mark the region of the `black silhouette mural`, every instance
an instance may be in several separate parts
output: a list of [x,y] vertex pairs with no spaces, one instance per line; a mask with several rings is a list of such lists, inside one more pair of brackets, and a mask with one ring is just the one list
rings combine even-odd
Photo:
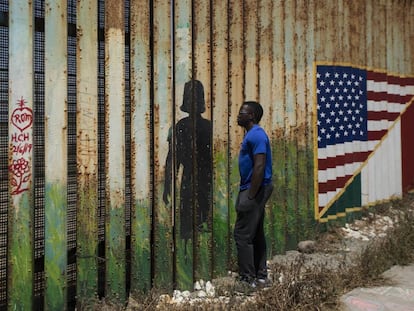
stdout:
[[[212,163],[211,146],[211,121],[204,118],[201,115],[205,110],[204,88],[201,82],[197,80],[192,80],[185,83],[184,89],[183,100],[180,110],[190,114],[178,121],[175,127],[175,165],[177,180],[181,177],[177,176],[182,167],[181,183],[179,195],[180,237],[186,241],[193,238],[193,223],[198,231],[204,231],[208,229],[207,221],[211,210]],[[169,204],[170,196],[173,149],[172,129],[168,138],[169,146],[169,150],[165,166],[165,181],[163,199],[166,204]]]

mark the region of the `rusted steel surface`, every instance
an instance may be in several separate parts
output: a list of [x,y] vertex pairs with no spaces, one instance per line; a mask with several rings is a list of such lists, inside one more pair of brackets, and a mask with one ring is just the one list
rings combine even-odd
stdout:
[[313,229],[312,224],[309,220],[309,215],[313,212],[313,208],[308,203],[308,197],[310,193],[308,190],[310,186],[308,183],[309,179],[307,178],[313,171],[308,171],[308,166],[309,150],[313,149],[307,147],[308,140],[307,139],[308,126],[307,121],[307,105],[306,78],[307,68],[312,69],[312,67],[307,67],[306,60],[307,62],[306,54],[308,47],[308,42],[306,39],[306,28],[308,24],[307,7],[307,1],[303,0],[298,0],[295,11],[296,21],[295,27],[296,31],[295,57],[296,59],[296,79],[295,83],[296,91],[296,118],[297,122],[295,132],[297,147],[297,198],[297,226],[299,229],[297,235],[299,240],[305,239]]
[[272,118],[274,126],[272,133],[273,138],[283,139],[286,118],[285,113],[285,96],[284,96],[286,85],[286,75],[285,77],[286,66],[284,59],[285,34],[284,31],[284,11],[283,0],[273,1],[273,8],[272,12],[273,20],[273,37],[272,42],[273,50],[273,62],[272,67],[273,71],[272,90],[272,97],[275,103],[272,109]]
[[285,110],[286,116],[286,122],[287,122],[285,130],[288,136],[293,138],[294,137],[292,132],[297,123],[296,116],[296,94],[295,90],[296,68],[296,63],[298,60],[295,56],[295,51],[297,39],[295,31],[295,27],[296,23],[295,18],[296,1],[289,1],[284,3],[284,23],[283,27],[284,31],[284,44],[285,82],[285,94],[284,94],[286,102]]
[[315,0],[311,0],[306,3],[304,10],[305,9],[307,13],[307,18],[305,34],[306,46],[306,66],[305,73],[306,95],[306,103],[305,107],[306,111],[306,147],[307,159],[306,163],[307,167],[307,172],[306,179],[308,188],[307,189],[307,197],[308,215],[307,220],[308,224],[311,228],[314,217],[314,178],[313,174],[314,168],[314,124],[314,111],[313,102],[315,98],[316,92],[313,81],[315,53]]
[[[77,12],[72,12],[73,3],[46,0],[44,31],[37,17],[37,32],[45,32],[45,268],[45,305],[49,308],[65,309],[67,299],[66,288],[70,281],[66,270],[75,262],[76,298],[79,305],[98,294],[98,236],[105,240],[106,248],[99,250],[106,267],[99,293],[110,299],[124,302],[130,292],[147,291],[152,287],[190,289],[195,281],[223,275],[231,268],[236,256],[232,233],[235,220],[234,206],[239,184],[238,156],[243,130],[237,123],[237,115],[243,100],[257,100],[263,105],[264,115],[261,123],[271,137],[275,188],[267,213],[266,228],[270,255],[296,247],[298,241],[310,237],[319,216],[318,194],[315,190],[318,180],[316,100],[317,96],[315,64],[341,64],[396,73],[392,78],[414,74],[413,6],[402,0],[332,1],[315,0],[175,1],[129,1],[122,4],[111,1],[77,0]],[[32,158],[35,146],[32,138],[34,73],[32,54],[40,55],[41,46],[34,45],[32,4],[10,0],[8,16],[9,41],[9,131],[5,140],[10,148],[8,166],[10,203],[4,203],[9,212],[8,277],[8,304],[11,309],[21,303],[28,309],[32,308],[34,287],[33,266]],[[400,153],[386,150],[411,150],[399,140],[399,120],[361,174],[364,202],[388,198],[398,192],[397,179],[409,180],[411,176],[398,171]],[[74,142],[67,141],[67,103],[70,96],[70,103],[76,101],[76,150],[67,150]],[[69,219],[67,189],[77,189],[75,220]],[[68,231],[77,233],[76,256],[66,258]],[[69,32],[70,39],[76,37],[76,70],[67,54],[66,37]],[[70,157],[76,153],[77,185],[68,184]],[[100,116],[106,122],[98,129],[98,112],[104,96],[105,108]],[[332,213],[324,221],[346,215],[328,207],[324,210]],[[128,201],[128,176],[131,176],[132,202],[130,215]],[[98,198],[98,166],[100,184],[106,193]],[[131,116],[125,104],[131,90]],[[407,131],[406,116],[400,128]],[[380,170],[384,162],[389,163],[386,170]],[[331,168],[334,174],[344,169]],[[124,128],[130,119],[132,128]],[[130,246],[128,234],[129,223],[131,231]],[[124,32],[127,21],[130,33]],[[373,185],[372,180],[385,180]],[[131,131],[131,147],[127,139]],[[130,85],[125,83],[129,73]],[[126,71],[130,59],[130,73]]]
[[[269,108],[273,106],[271,85],[272,77],[272,37],[273,33],[272,28],[272,1],[268,0],[259,2],[257,17],[258,19],[258,55],[260,56],[259,61],[259,81],[258,85],[259,94],[258,101],[267,108],[264,110],[264,114],[260,123],[267,133],[270,133],[272,129],[272,119],[271,121],[272,110]],[[265,233],[267,241],[267,249],[268,253],[275,253],[275,247],[273,235],[274,231],[274,214],[272,208],[268,208],[266,213],[265,222]]]
[[258,9],[259,1],[251,0],[243,1],[243,19],[244,41],[244,56],[245,68],[244,75],[245,79],[244,98],[247,100],[258,100],[259,96],[259,53],[258,48],[259,48],[258,25]]
[[174,2],[174,45],[174,109],[174,123],[170,130],[168,139],[169,149],[165,164],[166,171],[165,176],[166,180],[164,194],[170,186],[174,189],[169,195],[174,215],[174,229],[175,271],[177,271],[174,276],[176,284],[181,288],[189,290],[193,289],[195,256],[197,247],[195,229],[197,217],[197,206],[201,188],[197,188],[199,181],[197,173],[197,165],[202,163],[196,163],[198,158],[197,149],[197,122],[200,118],[201,93],[192,79],[192,6],[190,0]]
[[[156,0],[153,7],[154,19],[154,23],[153,27],[154,33],[153,59],[154,67],[154,103],[153,110],[154,159],[154,209],[153,213],[154,221],[153,232],[154,240],[154,256],[153,260],[154,282],[154,286],[170,288],[172,286],[173,274],[173,259],[172,248],[173,244],[172,215],[173,211],[170,205],[166,204],[163,199],[165,173],[164,162],[168,154],[168,139],[169,131],[173,124],[173,116],[172,77],[171,50],[172,45],[171,30],[171,24],[172,12],[171,1]],[[170,185],[170,194],[172,191],[172,185]]]
[[80,0],[77,4],[77,97],[77,169],[78,173],[77,232],[77,296],[80,301],[97,295],[97,211],[98,201],[97,196],[98,168],[97,121],[97,106],[98,102],[97,77],[97,1],[93,0]]
[[33,276],[34,271],[33,254],[33,210],[32,206],[33,200],[33,119],[33,81],[34,77],[33,66],[33,7],[31,2],[12,1],[9,6],[9,139],[9,185],[10,197],[9,201],[8,248],[8,268],[7,277],[8,308],[32,310]]
[[288,248],[292,248],[298,241],[298,191],[297,193],[298,180],[297,163],[298,165],[297,150],[297,138],[295,131],[297,126],[296,99],[297,94],[296,85],[296,68],[298,60],[295,56],[295,50],[297,46],[296,25],[296,7],[297,5],[295,1],[284,2],[284,41],[285,83],[285,110],[286,122],[284,131],[286,135],[285,148],[285,184],[286,190],[285,194],[286,202],[286,242]]
[[286,177],[285,168],[285,126],[286,122],[285,99],[286,76],[285,76],[284,47],[285,40],[284,23],[284,10],[283,1],[273,1],[271,16],[272,16],[272,76],[271,87],[272,105],[269,106],[269,114],[272,126],[270,132],[272,143],[273,173],[273,181],[275,189],[272,195],[272,205],[273,235],[274,240],[272,243],[276,252],[280,252],[285,249],[286,233],[286,192],[285,181]]
[[387,20],[388,18],[388,13],[390,17],[389,23],[391,31],[391,37],[388,39],[392,42],[391,45],[391,52],[387,55],[392,54],[395,56],[392,58],[388,58],[387,63],[388,70],[392,72],[399,73],[403,72],[405,70],[406,66],[404,54],[405,50],[401,44],[401,42],[404,42],[405,28],[405,24],[401,24],[401,20],[404,20],[404,8],[399,1],[395,0],[387,2]]
[[[238,184],[240,181],[240,177],[238,169],[238,155],[243,135],[243,129],[237,123],[237,116],[241,105],[244,100],[244,89],[245,83],[244,74],[245,70],[244,53],[243,11],[243,3],[237,0],[229,2],[229,57],[229,96],[228,100],[229,106],[229,119],[228,123],[229,133],[229,179],[228,220],[230,229],[228,238],[230,240],[227,257],[235,258],[236,254],[236,247],[232,240],[232,234],[236,218],[235,202],[238,194]],[[217,275],[222,274],[224,269],[220,267],[226,263],[218,260],[217,260],[214,266],[214,270]],[[217,256],[217,259],[226,260],[226,258]]]
[[259,92],[258,101],[269,108],[263,118],[261,122],[269,131],[272,124],[271,119],[271,115],[272,111],[270,107],[272,107],[272,90],[271,86],[272,80],[272,47],[273,36],[272,25],[272,13],[273,5],[271,0],[264,1],[261,1],[258,10],[258,39],[258,44],[259,48],[258,53],[260,55],[259,62]]
[[50,310],[65,310],[67,305],[67,194],[67,82],[67,43],[61,39],[67,36],[67,10],[66,1],[46,1],[45,16],[45,189],[45,277],[46,281],[45,292],[45,298],[46,308]]
[[213,133],[212,139],[213,171],[213,238],[214,242],[213,259],[217,269],[221,273],[228,264],[229,257],[228,250],[231,242],[228,229],[229,223],[229,202],[228,198],[229,190],[229,183],[227,171],[228,159],[228,127],[227,129],[229,111],[228,110],[228,78],[227,74],[228,70],[228,35],[227,31],[228,27],[227,13],[228,9],[227,2],[215,0],[212,7],[212,92],[211,96],[212,104],[212,127],[216,129]]
[[211,7],[209,1],[195,0],[193,3],[193,15],[192,19],[193,35],[193,77],[200,82],[204,90],[204,112],[200,113],[203,123],[200,142],[204,153],[203,159],[199,164],[197,160],[197,167],[204,167],[203,172],[200,171],[202,179],[202,194],[199,198],[204,201],[202,204],[203,208],[198,207],[198,213],[203,212],[203,222],[202,226],[203,230],[196,235],[196,250],[194,272],[194,276],[195,280],[204,280],[211,279],[213,270],[212,252],[213,238],[212,231],[213,225],[212,192],[212,169],[213,165],[212,160],[212,128],[211,124],[212,120],[211,97],[211,56],[210,52],[211,46],[210,25]]
[[387,25],[386,20],[386,0],[381,0],[375,5],[371,5],[372,15],[370,20],[372,24],[371,30],[371,34],[367,36],[367,51],[372,53],[367,53],[367,61],[368,66],[372,66],[374,68],[386,68],[387,60],[387,54],[381,52],[386,50],[387,41],[386,38],[386,29]]
[[124,6],[110,0],[105,7],[105,105],[105,116],[106,124],[105,128],[106,140],[106,195],[107,199],[106,214],[106,272],[106,282],[105,291],[107,299],[122,303],[126,302],[126,274],[125,249],[126,245],[125,216],[125,95],[125,49]]
[[131,138],[132,142],[131,151],[132,200],[133,204],[131,215],[131,291],[145,291],[151,287],[151,214],[151,199],[153,195],[151,191],[151,125],[151,81],[150,18],[150,9],[149,4],[142,1],[133,1],[131,5],[131,109]]
[[[239,1],[231,1],[229,5],[229,74],[229,139],[230,155],[231,159],[230,162],[233,163],[233,159],[237,158],[241,141],[242,141],[243,130],[237,123],[237,116],[241,105],[245,97],[244,96],[245,81],[244,74],[246,67],[244,60],[244,43],[243,20],[243,3]],[[239,176],[235,176],[236,181]]]

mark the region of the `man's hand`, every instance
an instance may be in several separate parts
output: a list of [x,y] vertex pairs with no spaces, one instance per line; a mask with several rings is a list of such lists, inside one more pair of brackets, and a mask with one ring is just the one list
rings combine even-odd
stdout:
[[245,190],[241,192],[240,192],[238,200],[236,207],[236,210],[239,212],[248,212],[258,207],[258,204],[256,199],[250,199],[248,196],[249,190]]

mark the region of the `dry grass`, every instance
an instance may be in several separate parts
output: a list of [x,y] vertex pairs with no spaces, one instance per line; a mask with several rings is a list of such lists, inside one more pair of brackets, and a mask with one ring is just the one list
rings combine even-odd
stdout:
[[322,265],[307,267],[302,257],[286,267],[272,267],[279,273],[283,273],[285,280],[274,286],[270,290],[259,292],[256,301],[245,306],[245,310],[338,310],[339,298],[348,291],[358,287],[369,287],[379,285],[383,285],[388,282],[380,275],[394,265],[406,265],[414,262],[414,216],[411,211],[405,210],[404,201],[396,207],[401,212],[398,225],[388,233],[386,237],[375,240],[367,245],[362,252],[358,254],[352,264],[343,263],[334,269],[330,269],[328,265]]
[[[399,211],[400,219],[397,225],[383,238],[378,238],[370,243],[350,261],[345,259],[337,265],[332,265],[325,263],[309,265],[305,256],[300,256],[284,265],[278,264],[270,267],[273,273],[273,286],[265,290],[261,290],[255,294],[253,299],[236,295],[232,289],[232,282],[222,284],[216,288],[216,292],[221,294],[226,293],[227,301],[213,301],[197,302],[193,304],[172,304],[167,301],[161,302],[160,295],[154,290],[144,295],[131,295],[134,297],[133,304],[128,306],[128,310],[246,310],[277,310],[282,311],[321,310],[325,311],[332,310],[339,310],[339,298],[344,294],[357,287],[367,287],[385,284],[389,282],[380,275],[394,265],[405,265],[414,262],[414,218],[412,211],[414,205],[414,195],[406,200],[392,202],[393,209]],[[389,208],[379,206],[378,211],[386,213]],[[280,282],[280,276],[284,276]]]

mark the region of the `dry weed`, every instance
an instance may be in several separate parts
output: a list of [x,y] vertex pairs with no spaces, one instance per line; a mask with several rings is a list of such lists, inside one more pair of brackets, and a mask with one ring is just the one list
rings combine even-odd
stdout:
[[358,287],[367,287],[386,284],[387,280],[382,277],[382,273],[394,265],[404,265],[414,262],[414,216],[412,212],[414,208],[414,197],[409,195],[408,200],[394,201],[385,205],[378,206],[378,213],[386,213],[391,209],[396,210],[399,217],[398,225],[389,231],[386,237],[375,239],[370,243],[350,261],[345,259],[336,265],[321,262],[311,265],[307,261],[306,257],[302,255],[283,265],[279,264],[270,267],[273,273],[273,284],[270,288],[257,292],[253,298],[237,296],[231,288],[231,282],[227,283],[228,288],[216,289],[221,293],[227,293],[227,301],[201,301],[191,304],[182,304],[160,303],[160,295],[154,290],[144,295],[133,295],[134,306],[129,305],[128,310],[250,310],[271,310],[288,311],[321,310],[325,311],[332,310],[338,310],[340,297],[347,292]]

